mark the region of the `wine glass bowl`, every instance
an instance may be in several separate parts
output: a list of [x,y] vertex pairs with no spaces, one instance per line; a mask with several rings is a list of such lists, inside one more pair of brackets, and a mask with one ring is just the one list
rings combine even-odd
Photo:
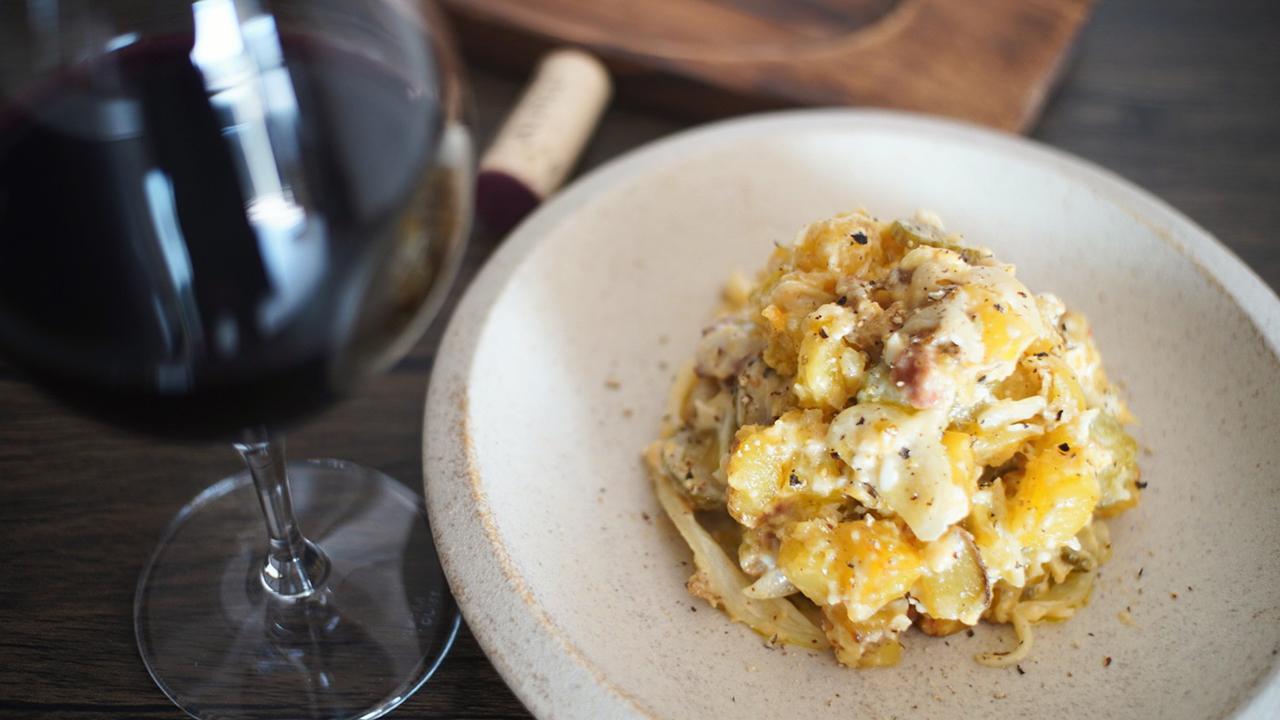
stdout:
[[67,402],[113,422],[153,433],[191,437],[233,436],[246,426],[287,426],[348,394],[360,381],[402,355],[432,316],[459,256],[470,206],[470,149],[454,65],[436,19],[416,4],[396,2],[244,2],[201,0],[131,19],[136,2],[30,3],[6,8],[60,7],[56,18],[8,17],[3,33],[21,36],[32,49],[27,63],[3,62],[0,141],[0,345],[13,362]]
[[135,624],[140,655],[159,687],[186,713],[203,718],[373,718],[397,706],[427,679],[451,642],[459,622],[432,546],[421,499],[384,474],[336,459],[286,463],[280,432],[340,399],[407,352],[433,318],[457,267],[470,225],[473,152],[456,62],[440,18],[424,3],[408,0],[200,0],[164,4],[143,0],[31,0],[0,5],[0,351],[24,374],[70,405],[108,422],[163,437],[232,441],[248,471],[214,484],[180,511],[147,564],[135,595]]

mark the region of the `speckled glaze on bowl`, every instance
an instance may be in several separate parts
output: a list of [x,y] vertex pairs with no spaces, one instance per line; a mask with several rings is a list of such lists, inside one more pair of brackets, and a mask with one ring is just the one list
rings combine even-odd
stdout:
[[[1027,141],[943,121],[880,111],[794,111],[730,121],[684,133],[631,153],[579,181],[524,223],[479,276],[452,320],[435,369],[426,410],[426,492],[438,549],[465,618],[500,672],[531,711],[543,718],[1139,718],[1280,717],[1280,360],[1280,301],[1254,274],[1197,226],[1148,194],[1094,166]],[[860,205],[885,218],[931,207],[953,228],[1012,262],[1031,289],[1053,291],[1092,318],[1108,371],[1125,389],[1138,416],[1147,491],[1139,508],[1111,522],[1115,549],[1090,605],[1068,623],[1038,626],[1033,653],[1020,672],[978,666],[973,653],[1012,642],[1009,629],[985,626],[944,640],[908,633],[903,663],[891,669],[856,671],[839,668],[828,654],[767,648],[752,632],[685,594],[689,555],[653,498],[639,455],[656,430],[673,371],[689,355],[729,272],[759,268],[774,241],[788,241],[802,224]]]

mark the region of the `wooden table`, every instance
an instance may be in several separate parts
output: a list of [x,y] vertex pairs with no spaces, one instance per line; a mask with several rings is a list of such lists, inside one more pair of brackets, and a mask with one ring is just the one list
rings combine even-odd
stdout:
[[[181,505],[212,481],[241,468],[229,447],[173,446],[127,436],[69,414],[14,378],[0,365],[0,717],[87,718],[96,717],[175,718],[181,715],[152,684],[135,651],[130,609],[136,579],[161,530]],[[1270,0],[1206,3],[1195,0],[1104,0],[1082,38],[1075,61],[1034,136],[1106,166],[1155,192],[1205,226],[1249,263],[1273,288],[1280,287],[1280,47],[1280,6]],[[404,361],[354,399],[323,416],[289,439],[293,457],[338,456],[376,467],[419,489],[421,407],[442,320]],[[392,715],[397,718],[486,718],[527,716],[466,630],[431,683]],[[583,164],[587,168],[683,126],[682,122],[623,108],[610,111]],[[484,137],[514,100],[521,81],[476,70],[472,79]],[[474,239],[458,289],[477,271],[498,240],[481,234]]]

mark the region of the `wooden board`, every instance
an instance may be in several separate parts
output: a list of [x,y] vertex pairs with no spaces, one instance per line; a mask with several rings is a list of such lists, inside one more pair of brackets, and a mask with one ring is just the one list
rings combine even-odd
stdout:
[[465,52],[473,59],[526,71],[549,46],[570,45],[590,50],[611,66],[623,97],[699,116],[715,116],[752,109],[793,105],[861,105],[891,107],[947,115],[1007,130],[1025,131],[1033,124],[1060,70],[1072,41],[1087,16],[1093,0],[442,0],[457,26]]

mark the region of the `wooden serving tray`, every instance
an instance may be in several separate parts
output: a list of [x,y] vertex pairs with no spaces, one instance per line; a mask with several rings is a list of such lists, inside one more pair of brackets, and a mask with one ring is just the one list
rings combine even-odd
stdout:
[[632,99],[703,116],[790,105],[863,105],[892,107],[946,115],[1008,130],[1026,131],[1034,121],[1059,73],[1071,43],[1087,16],[1093,0],[443,0],[469,56],[479,61],[527,70],[537,55],[554,45],[581,46],[603,59],[614,73],[621,93]]

